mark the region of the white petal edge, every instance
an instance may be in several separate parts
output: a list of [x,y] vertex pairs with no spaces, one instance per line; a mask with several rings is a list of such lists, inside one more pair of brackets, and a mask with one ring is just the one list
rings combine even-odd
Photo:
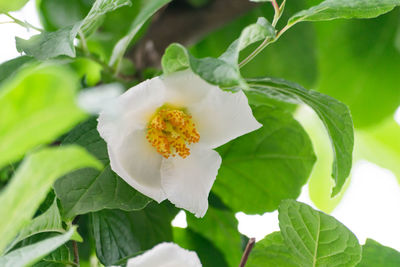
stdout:
[[208,209],[208,196],[217,175],[222,160],[219,154],[215,151],[211,149],[198,146],[191,146],[191,154],[185,159],[178,157],[163,159],[161,166],[161,181],[162,187],[168,199],[177,207],[185,209],[191,212],[197,217],[203,217]]
[[111,168],[115,172],[130,185],[138,191],[160,203],[167,198],[161,186],[161,176],[160,172],[162,157],[150,144],[145,137],[146,133],[144,130],[138,130],[127,136],[121,144],[112,147],[109,143],[107,147],[110,159]]
[[129,259],[127,263],[127,267],[202,267],[201,263],[196,253],[182,248],[174,243],[161,243],[139,256]]
[[204,146],[215,148],[220,146],[240,136],[258,129],[263,126],[255,118],[249,105],[246,95],[241,91],[234,93],[222,91],[221,89],[217,88],[216,90],[212,90],[202,102],[193,104],[194,105],[188,107],[188,110],[192,116],[197,129],[200,135],[200,143]]
[[99,115],[97,128],[102,138],[108,143],[112,143],[112,145],[120,144],[124,138],[136,130],[144,129],[151,117],[156,112],[157,108],[163,105],[165,101],[165,92],[166,90],[162,81],[159,77],[157,77],[145,81],[131,88],[117,98],[109,105],[114,108],[105,108]]

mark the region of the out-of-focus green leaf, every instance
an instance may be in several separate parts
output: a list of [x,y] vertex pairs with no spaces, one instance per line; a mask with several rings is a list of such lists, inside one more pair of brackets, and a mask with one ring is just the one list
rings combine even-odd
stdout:
[[74,57],[75,55],[75,48],[73,42],[78,34],[89,35],[98,27],[103,15],[120,7],[131,4],[130,0],[96,0],[86,17],[83,20],[78,22],[73,25],[60,29],[54,32],[44,32],[40,34],[32,36],[30,39],[26,40],[16,37],[16,44],[18,52],[25,52],[28,56],[32,56],[40,60],[43,60],[63,55]]
[[228,210],[221,210],[211,207],[209,207],[205,216],[201,219],[196,218],[193,214],[187,214],[188,228],[192,230],[198,234],[203,236],[211,242],[224,254],[226,262],[233,267],[239,265],[242,252],[241,245],[241,238],[237,228],[238,227],[238,223],[233,212]]
[[348,19],[353,18],[373,18],[388,12],[400,4],[400,0],[326,0],[318,5],[310,8],[310,9],[301,11],[296,14],[289,20],[289,24],[293,24],[302,21],[313,21],[330,20],[342,18]]
[[11,181],[4,190],[0,194],[0,218],[7,218],[0,221],[0,254],[6,246],[30,220],[41,203],[45,198],[53,183],[57,178],[71,171],[84,167],[90,167],[101,168],[102,164],[84,150],[75,146],[70,146],[61,148],[49,148],[41,150],[28,156],[19,167]]
[[155,203],[150,203],[145,209],[138,211],[127,212],[119,210],[105,210],[94,213],[91,216],[93,227],[93,232],[96,245],[96,253],[101,262],[107,266],[115,264],[120,260],[126,257],[151,248],[158,243],[165,241],[172,241],[172,228],[171,223],[172,217],[168,209],[164,204],[160,205]]
[[70,240],[71,237],[76,230],[76,227],[72,227],[69,231],[64,234],[49,238],[44,240],[15,250],[1,257],[0,258],[0,266],[5,267],[22,267],[31,265],[40,260],[40,259]]
[[67,245],[64,244],[54,251],[45,257],[40,261],[34,264],[32,267],[57,267],[74,266],[75,264],[72,257],[71,253]]
[[257,242],[251,252],[246,265],[248,267],[297,267],[299,266],[290,253],[289,249],[284,242],[282,236],[280,232],[275,232],[270,234],[263,239]]
[[33,61],[31,57],[26,56],[22,56],[10,60],[5,62],[0,65],[0,83],[4,81],[5,79],[9,78],[14,75],[17,71],[18,70],[29,63]]
[[57,196],[60,200],[63,208],[63,215],[67,218],[72,218],[77,215],[104,209],[120,209],[128,211],[143,209],[151,200],[135,190],[112,171],[109,165],[109,161],[106,144],[97,131],[97,120],[93,118],[79,125],[64,139],[62,144],[77,144],[84,147],[104,164],[104,168],[100,171],[92,169],[83,169],[68,174],[57,180],[54,187]]
[[133,39],[139,31],[145,22],[158,10],[171,1],[172,0],[154,0],[152,1],[141,1],[142,6],[141,6],[140,10],[135,19],[132,23],[129,30],[128,34],[118,41],[113,50],[110,60],[109,65],[111,66],[118,67],[124,55],[126,50]]
[[257,79],[249,79],[248,83],[251,88],[250,91],[259,94],[264,94],[269,97],[273,97],[282,101],[297,101],[305,103],[315,111],[325,126],[330,137],[334,158],[332,170],[332,176],[336,183],[332,191],[332,196],[338,195],[350,173],[352,165],[352,155],[354,144],[354,135],[352,119],[348,107],[339,101],[329,96],[313,91],[306,90],[302,86],[281,79],[267,78],[259,78]]
[[334,218],[321,212],[314,210],[307,205],[293,200],[283,200],[279,208],[279,224],[284,242],[289,249],[295,262],[300,266],[355,266],[361,259],[361,248],[355,235],[341,223]]
[[40,144],[47,143],[51,141],[69,129],[84,118],[85,114],[75,105],[75,97],[77,86],[77,79],[71,72],[64,68],[56,66],[47,66],[24,70],[12,78],[1,84],[0,93],[0,167],[19,159],[29,150]]
[[396,10],[388,14],[375,19],[364,20],[336,21],[316,25],[319,47],[318,52],[320,76],[316,89],[337,99],[349,106],[354,120],[355,128],[369,127],[382,121],[389,116],[393,115],[396,109],[400,104],[400,77],[398,73],[400,66],[400,54],[395,45],[396,35],[398,31],[398,21],[400,10]]
[[10,1],[4,0],[0,0],[0,13],[5,13],[11,11],[16,11],[22,8],[28,1],[29,0],[16,0]]
[[204,237],[188,228],[186,229],[178,228],[174,227],[173,232],[174,242],[183,248],[196,252],[199,257],[201,262],[203,266],[212,267],[228,267],[228,263],[226,261],[224,256],[221,252],[212,242],[208,240]]
[[281,200],[289,198],[296,199],[299,195],[302,187],[307,181],[315,161],[315,157],[310,139],[299,123],[295,121],[290,113],[266,107],[260,107],[253,110],[254,117],[265,126],[233,141],[217,149],[223,159],[213,190],[223,201],[227,205],[235,211],[242,211],[249,214],[260,214],[277,209]]
[[366,243],[362,248],[362,257],[361,262],[356,267],[381,267],[400,266],[400,252],[397,251],[389,247],[384,246],[375,241],[371,239],[367,239]]

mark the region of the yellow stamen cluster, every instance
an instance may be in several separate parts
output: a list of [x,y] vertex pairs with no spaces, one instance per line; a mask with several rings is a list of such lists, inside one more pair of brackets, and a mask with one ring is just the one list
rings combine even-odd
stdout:
[[152,119],[149,124],[146,138],[152,146],[156,148],[159,153],[165,158],[169,158],[169,156],[175,157],[177,153],[181,158],[186,158],[190,153],[188,145],[199,142],[200,136],[196,129],[191,117],[181,110],[176,109],[162,108]]

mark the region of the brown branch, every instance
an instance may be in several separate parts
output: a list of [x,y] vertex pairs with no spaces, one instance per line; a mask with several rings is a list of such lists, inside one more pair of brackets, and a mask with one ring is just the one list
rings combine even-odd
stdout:
[[239,267],[244,267],[248,259],[250,253],[255,244],[255,238],[250,238],[248,242],[242,257],[241,261],[239,265]]
[[77,242],[76,241],[72,241],[74,256],[74,263],[78,266],[80,266],[79,259],[79,255]]

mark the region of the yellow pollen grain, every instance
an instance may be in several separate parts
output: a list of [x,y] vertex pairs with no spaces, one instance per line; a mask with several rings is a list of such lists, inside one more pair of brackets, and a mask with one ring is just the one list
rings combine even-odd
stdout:
[[164,108],[159,110],[149,123],[146,138],[151,145],[165,158],[178,155],[185,158],[191,154],[188,145],[199,142],[200,136],[196,129],[191,116],[187,115],[183,110]]

